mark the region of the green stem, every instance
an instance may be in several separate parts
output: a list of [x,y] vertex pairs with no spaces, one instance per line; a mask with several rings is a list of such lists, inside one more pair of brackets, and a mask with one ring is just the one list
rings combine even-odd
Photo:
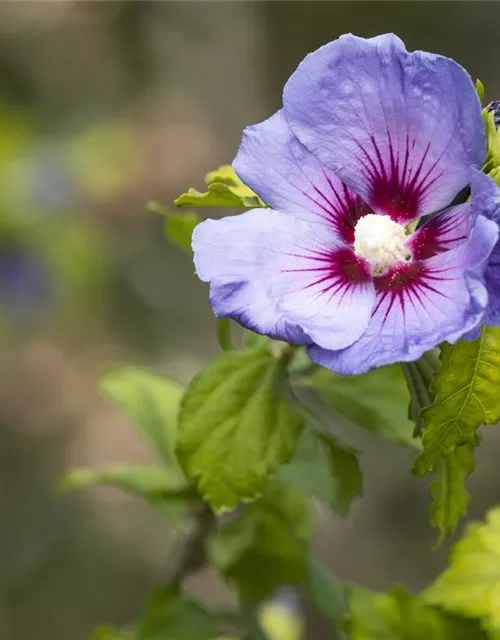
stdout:
[[228,351],[234,348],[232,343],[231,328],[230,319],[217,319],[217,332],[219,344],[223,351]]
[[191,514],[191,525],[189,533],[181,538],[171,554],[172,559],[172,563],[168,568],[162,582],[167,585],[172,586],[176,585],[180,586],[184,579],[190,574],[196,571],[205,565],[206,561],[205,546],[204,548],[205,539],[214,529],[216,525],[216,516],[207,504],[201,501],[193,506]]
[[[193,505],[190,515],[190,524],[188,532],[182,534],[174,544],[170,555],[171,560],[166,570],[160,578],[161,586],[166,587],[181,587],[184,579],[207,564],[207,558],[205,548],[205,539],[217,527],[217,517],[205,502],[199,501]],[[134,637],[133,625],[127,625],[121,628],[118,637],[123,640],[128,640],[130,631],[130,640]]]
[[297,346],[295,345],[287,344],[280,353],[279,358],[280,362],[287,366],[291,363],[296,354]]
[[416,426],[416,435],[420,434],[423,427],[423,420],[421,416],[422,409],[432,404],[433,398],[430,388],[432,380],[440,365],[437,350],[433,350],[423,355],[420,360],[415,362],[401,363],[402,369],[405,376],[411,399],[409,410],[409,416]]

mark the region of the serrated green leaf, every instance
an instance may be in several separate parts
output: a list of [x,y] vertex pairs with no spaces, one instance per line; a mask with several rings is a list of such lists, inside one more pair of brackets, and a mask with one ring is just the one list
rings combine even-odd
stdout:
[[411,595],[401,588],[396,587],[386,594],[379,594],[355,587],[348,590],[349,615],[346,625],[350,640],[486,640],[485,635],[474,621],[466,620],[448,616],[436,609],[426,606],[422,599]]
[[134,367],[129,366],[109,371],[100,380],[100,392],[111,402],[124,411],[134,422],[141,432],[155,448],[164,462],[173,469],[177,469],[181,478],[182,474],[178,466],[174,450],[177,433],[177,418],[179,410],[180,401],[183,394],[183,387],[172,380],[155,375]]
[[327,570],[323,568],[319,562],[311,558],[309,562],[307,585],[309,595],[318,612],[330,622],[332,628],[339,637],[339,639],[343,637],[342,633],[345,616],[347,612],[347,606],[346,589],[345,585],[329,574]]
[[438,546],[447,534],[454,532],[460,519],[466,515],[469,503],[470,497],[465,485],[467,477],[473,472],[475,464],[472,444],[465,444],[456,448],[453,452],[442,457],[437,467],[435,480],[431,486],[430,491],[432,502],[430,509],[430,519],[431,525],[439,528],[440,534],[437,542]]
[[286,366],[264,349],[248,349],[243,351],[226,352],[213,359],[191,382],[183,399],[179,419],[179,436],[177,444],[177,454],[187,476],[196,481],[200,492],[216,510],[231,509],[242,499],[253,499],[261,492],[268,477],[290,458],[303,423],[302,415],[292,407],[287,396],[286,377]]
[[245,599],[262,600],[271,595],[280,586],[304,583],[307,571],[308,548],[315,526],[309,504],[303,492],[287,485],[275,479],[269,483],[261,499],[247,506],[239,519],[211,535],[206,544],[211,562],[231,584],[235,585],[241,597]]
[[201,192],[193,188],[189,188],[187,192],[183,194],[174,200],[174,205],[178,207],[229,207],[238,208],[246,205],[241,197],[234,194],[230,187],[224,184],[215,183],[209,186],[207,192]]
[[177,587],[166,587],[158,590],[151,598],[144,614],[138,624],[134,640],[211,640],[220,634],[219,625],[217,619],[196,603],[184,599]]
[[500,507],[489,512],[486,523],[473,523],[468,526],[463,537],[451,551],[449,566],[438,578],[424,594],[426,602],[438,606],[451,613],[481,620],[485,628],[493,633],[500,633]]
[[205,181],[208,186],[208,190],[203,193],[191,188],[187,192],[178,197],[174,202],[175,205],[181,207],[225,207],[242,208],[264,207],[266,206],[254,192],[241,181],[235,173],[230,165],[223,165],[216,170],[207,174]]
[[337,440],[330,434],[322,431],[311,425],[307,425],[299,440],[293,457],[289,463],[280,469],[278,477],[282,480],[303,489],[306,493],[326,502],[335,511],[341,516],[345,516],[353,499],[362,494],[362,475],[357,458],[357,452]]
[[414,463],[414,474],[420,476],[434,472],[441,456],[450,454],[457,446],[475,442],[477,428],[483,425],[494,424],[500,420],[500,396],[496,391],[500,383],[500,329],[495,327],[483,327],[481,335],[476,341],[461,340],[454,345],[443,344],[441,351],[441,366],[432,383],[431,390],[435,399],[433,404],[422,412],[424,427],[422,434],[423,451]]
[[235,194],[242,196],[252,197],[256,195],[249,187],[245,185],[233,169],[231,165],[227,164],[219,167],[215,170],[208,173],[205,177],[205,184],[209,185],[215,183],[222,183],[232,187]]
[[337,413],[359,426],[374,432],[383,437],[405,446],[419,447],[419,441],[413,437],[413,425],[408,418],[409,394],[400,366],[394,365],[379,368],[359,376],[340,376],[324,368],[319,368],[311,377],[311,384],[315,387],[324,401]]

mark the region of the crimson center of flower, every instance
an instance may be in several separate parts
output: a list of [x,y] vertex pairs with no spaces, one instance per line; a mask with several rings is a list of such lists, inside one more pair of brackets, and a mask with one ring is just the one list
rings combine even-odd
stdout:
[[388,216],[376,214],[367,214],[356,223],[355,231],[354,252],[360,257],[366,260],[370,266],[373,274],[380,274],[397,263],[411,258],[411,254],[406,244],[408,238],[406,227],[395,222]]

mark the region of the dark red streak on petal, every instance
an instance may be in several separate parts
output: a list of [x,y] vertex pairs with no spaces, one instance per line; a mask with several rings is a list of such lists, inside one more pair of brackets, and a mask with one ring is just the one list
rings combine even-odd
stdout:
[[[331,252],[328,262],[322,258],[321,262],[322,266],[315,266],[283,270],[282,273],[311,273],[311,281],[303,286],[304,289],[319,287],[318,293],[323,294],[330,293],[332,296],[342,291],[343,296],[351,286],[369,282],[373,279],[368,264],[362,259],[357,257],[352,249],[346,247]],[[310,258],[310,256],[305,255],[296,257]]]
[[417,180],[425,158],[425,153],[413,179],[410,180],[407,171],[409,165],[410,155],[408,139],[406,145],[402,166],[400,172],[400,158],[394,152],[392,140],[388,135],[390,158],[389,172],[385,171],[382,156],[375,139],[372,137],[372,144],[383,170],[378,172],[373,178],[372,184],[371,203],[374,208],[388,215],[396,222],[406,222],[412,220],[418,213],[421,195]]
[[466,240],[468,236],[468,229],[464,227],[464,220],[458,215],[438,215],[430,220],[423,226],[414,233],[410,240],[410,246],[412,254],[415,260],[424,260],[453,248],[456,245]]
[[[431,292],[445,298],[447,296],[429,283],[433,281],[441,281],[447,278],[437,276],[435,271],[430,271],[422,262],[417,261],[409,263],[401,263],[384,274],[373,277],[377,294],[377,302],[372,315],[376,314],[384,304],[389,302],[384,314],[384,324],[396,300],[399,304],[402,312],[402,319],[404,323],[407,302],[416,310],[416,304],[425,309],[427,303],[431,304],[427,292]],[[445,269],[442,273],[446,273]]]
[[[372,186],[370,202],[375,209],[389,216],[395,221],[401,223],[409,222],[420,214],[420,206],[423,196],[442,174],[432,175],[442,157],[442,153],[423,174],[424,167],[432,142],[428,143],[416,167],[412,170],[411,153],[415,147],[415,140],[410,141],[408,131],[406,135],[404,152],[400,154],[395,151],[392,139],[389,131],[387,131],[388,155],[388,167],[384,161],[384,158],[375,138],[370,136],[371,143],[377,162],[375,164],[371,158],[367,170]],[[365,152],[366,157],[371,156]]]
[[328,196],[313,185],[315,192],[322,197],[326,204],[320,206],[327,214],[327,218],[334,226],[336,230],[344,242],[349,245],[354,244],[354,232],[356,225],[360,218],[372,212],[370,208],[356,195],[349,191],[349,189],[343,184],[341,192],[336,188],[328,176],[326,172],[322,172],[330,188],[331,192]]

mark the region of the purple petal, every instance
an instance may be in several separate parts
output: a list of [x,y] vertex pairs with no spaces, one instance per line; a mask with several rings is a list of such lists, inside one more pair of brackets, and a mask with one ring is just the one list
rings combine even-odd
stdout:
[[409,240],[409,244],[414,260],[420,260],[427,259],[438,253],[452,249],[464,242],[468,241],[472,229],[479,215],[485,215],[491,218],[491,212],[497,210],[499,202],[499,192],[494,180],[474,168],[471,173],[471,181],[472,189],[471,200],[461,205],[456,206],[436,215],[431,218],[413,234]]
[[415,260],[424,260],[444,251],[452,249],[468,239],[471,226],[476,218],[472,216],[472,204],[468,202],[451,208],[432,218],[415,232],[409,240],[408,244]]
[[482,323],[489,326],[500,326],[500,242],[497,243],[491,254],[485,273],[485,281],[488,292],[489,300],[488,306]]
[[463,68],[453,61],[444,57],[420,51],[408,53],[400,39],[390,34],[366,40],[348,34],[307,56],[289,80],[284,91],[284,114],[293,132],[302,143],[377,212],[391,216],[395,221],[404,222],[445,207],[468,182],[470,166],[480,167],[485,157],[485,137],[480,103],[470,77]]
[[341,239],[348,243],[354,242],[354,226],[361,216],[370,211],[360,199],[347,188],[333,172],[322,165],[297,139],[292,133],[280,110],[266,121],[245,129],[240,147],[233,163],[233,168],[244,183],[250,187],[268,205],[283,212],[292,213],[306,220],[322,221],[333,225]]
[[352,251],[342,244],[331,227],[298,219],[291,215],[265,209],[256,209],[240,215],[217,220],[207,220],[196,227],[193,236],[193,247],[197,274],[202,280],[211,283],[211,302],[217,317],[230,317],[256,332],[287,341],[300,344],[316,343],[331,349],[343,348],[354,342],[366,330],[375,300],[375,292],[372,278],[365,263],[358,260]]
[[[500,326],[500,241],[497,241],[492,251],[487,264],[484,275],[489,297],[489,303],[483,321],[484,325],[495,326]],[[500,191],[494,181],[490,179],[489,188],[483,191],[482,208],[482,213],[490,220],[500,225]]]
[[416,360],[427,351],[445,341],[453,343],[480,324],[488,299],[487,291],[480,276],[473,271],[489,254],[498,236],[498,226],[480,216],[475,226],[469,241],[452,250],[438,254],[427,260],[401,265],[391,272],[376,278],[377,300],[368,328],[361,338],[347,348],[336,351],[329,351],[313,345],[309,349],[310,356],[316,362],[341,374],[360,374],[372,368],[395,362]]

